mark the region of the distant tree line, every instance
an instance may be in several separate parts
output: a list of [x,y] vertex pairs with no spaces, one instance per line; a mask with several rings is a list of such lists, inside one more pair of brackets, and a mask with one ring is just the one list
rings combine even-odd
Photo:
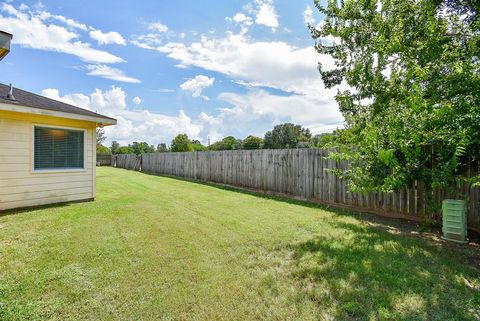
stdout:
[[201,142],[195,139],[191,139],[185,134],[179,134],[172,140],[169,146],[165,143],[158,144],[157,146],[151,145],[145,142],[134,142],[126,146],[122,146],[114,140],[109,148],[102,145],[105,138],[103,134],[102,138],[104,140],[98,141],[99,135],[97,130],[97,152],[101,153],[124,154],[135,154],[177,152],[210,151],[235,150],[277,149],[302,148],[327,148],[339,134],[340,130],[336,130],[331,133],[325,133],[316,135],[312,135],[309,129],[290,123],[285,123],[276,126],[265,134],[263,138],[252,135],[250,135],[243,139],[236,138],[232,136],[228,136],[208,146],[203,145]]

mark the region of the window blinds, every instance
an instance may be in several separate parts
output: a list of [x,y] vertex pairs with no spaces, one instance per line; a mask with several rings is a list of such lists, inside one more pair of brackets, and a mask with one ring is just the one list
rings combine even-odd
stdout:
[[84,132],[81,131],[42,127],[34,127],[34,170],[51,169],[84,169]]

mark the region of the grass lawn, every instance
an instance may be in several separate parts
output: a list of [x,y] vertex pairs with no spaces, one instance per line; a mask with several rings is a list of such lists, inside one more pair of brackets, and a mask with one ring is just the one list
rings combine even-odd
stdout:
[[98,169],[97,198],[94,202],[7,213],[0,217],[0,320],[354,320],[480,320],[480,273],[465,257],[465,251],[480,250],[450,245],[397,228],[394,221],[373,224],[344,212],[328,210],[309,204],[262,197],[216,187],[110,168]]

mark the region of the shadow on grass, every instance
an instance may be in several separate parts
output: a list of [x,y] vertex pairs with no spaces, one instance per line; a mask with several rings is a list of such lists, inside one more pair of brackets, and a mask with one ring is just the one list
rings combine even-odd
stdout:
[[68,207],[74,204],[84,203],[93,201],[93,199],[86,199],[88,200],[71,201],[67,202],[63,202],[57,203],[38,206],[32,206],[13,209],[8,210],[0,211],[0,217],[15,215],[32,212],[33,211],[49,209],[58,209]]
[[333,214],[333,216],[355,218],[367,223],[365,226],[350,224],[348,229],[352,230],[357,229],[359,233],[363,233],[366,227],[372,233],[385,233],[385,235],[391,235],[402,241],[413,240],[420,241],[424,244],[435,245],[439,250],[443,250],[447,253],[455,253],[462,262],[480,271],[480,257],[479,253],[480,235],[469,231],[469,236],[471,243],[468,245],[461,245],[454,243],[441,240],[441,229],[437,226],[432,226],[426,229],[416,222],[400,219],[385,217],[379,215],[343,209],[303,199],[295,199],[288,195],[283,196],[276,194],[271,194],[265,191],[257,191],[242,187],[236,187],[222,184],[196,180],[186,178],[171,176],[151,174],[152,173],[140,172],[149,176],[162,177],[180,181],[187,182],[210,187],[231,192],[277,201],[299,206],[324,210]]
[[[223,190],[276,201],[311,208],[315,208],[328,211],[338,216],[342,216],[353,217],[374,224],[379,228],[386,230],[396,229],[402,233],[410,234],[413,232],[417,232],[416,234],[421,236],[422,232],[427,232],[424,234],[434,234],[440,237],[441,233],[441,229],[439,225],[426,227],[422,227],[418,222],[407,220],[400,218],[395,218],[387,217],[376,214],[367,213],[349,209],[345,209],[331,205],[327,205],[312,201],[290,195],[280,194],[272,192],[250,189],[246,187],[237,187],[220,183],[209,182],[180,177],[154,174],[155,173],[140,172],[146,175],[160,177],[207,186]],[[469,230],[469,236],[472,241],[480,244],[480,235]],[[457,246],[455,243],[450,245]]]
[[477,320],[480,315],[480,291],[478,282],[479,272],[465,265],[454,255],[437,247],[431,246],[418,239],[404,237],[390,234],[372,227],[341,222],[337,223],[333,222],[332,226],[343,231],[343,235],[335,239],[319,235],[305,242],[289,245],[286,250],[292,253],[293,260],[291,277],[295,280],[297,291],[307,299],[321,306],[335,306],[336,319],[347,320]]

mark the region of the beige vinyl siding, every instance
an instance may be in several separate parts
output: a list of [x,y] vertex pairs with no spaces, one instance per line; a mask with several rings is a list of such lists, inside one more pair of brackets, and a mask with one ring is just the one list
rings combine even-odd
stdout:
[[[37,206],[49,204],[90,199],[95,198],[95,127],[96,123],[45,116],[6,112],[0,112],[0,210],[24,207]],[[43,126],[53,126],[69,128],[82,129],[86,131],[85,141],[86,149],[85,170],[74,170],[50,171],[42,172],[33,170],[33,131],[34,125]]]

